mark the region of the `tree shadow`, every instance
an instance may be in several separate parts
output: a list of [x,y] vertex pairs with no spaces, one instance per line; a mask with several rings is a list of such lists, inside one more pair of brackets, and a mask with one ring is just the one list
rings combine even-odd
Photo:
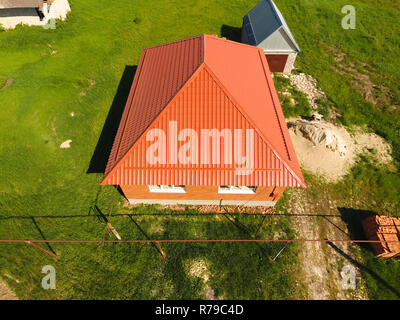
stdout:
[[89,165],[87,173],[104,173],[111,150],[125,106],[136,71],[137,66],[126,66],[122,76],[115,96],[110,109],[99,139]]
[[241,42],[241,36],[242,28],[234,27],[227,25],[223,24],[221,28],[221,35],[229,40],[235,41],[237,42]]

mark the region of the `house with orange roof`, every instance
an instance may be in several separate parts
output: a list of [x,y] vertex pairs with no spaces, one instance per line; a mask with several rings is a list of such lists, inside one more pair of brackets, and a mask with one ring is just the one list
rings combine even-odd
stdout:
[[102,185],[118,185],[130,203],[148,203],[202,205],[216,205],[273,206],[278,201],[286,187],[306,187],[300,167],[288,130],[263,49],[206,34],[144,49],[140,59],[104,174]]

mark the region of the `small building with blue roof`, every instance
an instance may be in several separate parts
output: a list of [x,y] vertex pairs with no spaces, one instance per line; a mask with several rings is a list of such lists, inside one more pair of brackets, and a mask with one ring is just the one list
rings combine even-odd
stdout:
[[244,16],[242,29],[241,42],[259,47],[264,50],[271,72],[279,72],[290,73],[293,68],[296,57],[300,50],[283,16],[275,4],[272,0],[261,0],[249,13]]

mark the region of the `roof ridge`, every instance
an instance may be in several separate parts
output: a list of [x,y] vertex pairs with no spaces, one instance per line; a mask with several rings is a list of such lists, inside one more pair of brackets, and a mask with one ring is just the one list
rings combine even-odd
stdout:
[[221,41],[225,41],[235,45],[246,47],[250,49],[258,50],[258,47],[235,41],[225,38],[223,38],[216,36],[205,34],[205,36],[210,37],[212,39],[216,39]]
[[279,28],[283,26],[283,23],[280,17],[275,8],[276,8],[276,5],[274,6],[273,0],[264,0],[269,4],[272,9],[273,13],[275,17],[281,24],[281,26],[275,30],[275,31],[279,29]]
[[[269,91],[270,91],[271,95],[272,102],[279,126],[281,130],[281,132],[286,150],[288,155],[288,161],[292,161],[297,158],[295,151],[293,150],[294,155],[292,158],[288,145],[287,140],[284,133],[276,104],[276,97],[274,97],[273,90],[271,90],[271,85],[266,73],[264,59],[261,58],[263,57],[265,58],[265,56],[262,49],[260,48],[259,52],[259,56],[261,60],[261,63],[263,67],[265,76]],[[304,179],[303,177],[301,178],[292,170],[288,164],[288,170],[296,177],[300,180],[300,184],[305,186]],[[282,163],[286,163],[287,162],[281,159]],[[301,169],[299,165],[299,167],[301,173]],[[279,103],[279,99],[278,97],[278,101]],[[267,63],[266,58],[265,60]],[[285,124],[286,126],[286,121]]]
[[174,44],[191,40],[202,37],[205,34],[198,34],[200,35],[189,37],[190,38],[181,39],[166,43],[161,44],[148,47],[144,48],[143,51],[156,48],[167,46]]
[[293,34],[292,34],[288,25],[285,19],[279,9],[273,1],[274,0],[265,0],[267,1],[271,4],[273,11],[274,15],[276,15],[278,19],[281,23],[281,26],[275,30],[275,32],[281,28],[285,31],[292,43],[299,53],[300,51],[300,49],[297,43],[294,38]]
[[[302,179],[298,176],[290,166],[282,157],[276,150],[271,143],[263,134],[253,122],[253,121],[246,113],[243,108],[229,92],[220,79],[214,74],[209,66],[204,62],[205,69],[218,84],[228,98],[237,109],[245,118],[251,124],[254,129],[271,149],[273,153],[282,163],[289,172],[290,172],[300,185],[304,186],[305,184]],[[287,145],[286,140],[283,134],[283,130],[282,130],[279,117],[277,115],[277,120],[281,129],[282,134],[285,145],[285,148],[289,156],[289,151]],[[276,108],[274,99],[273,101],[274,109]],[[290,155],[288,160],[291,161]],[[269,82],[268,84],[269,90],[270,90]]]
[[[280,119],[279,118],[276,106],[274,99],[272,99],[273,109],[274,107],[274,113],[276,117],[280,130],[284,143],[285,147],[288,157],[289,161],[291,161],[291,157],[284,134],[283,135],[283,130]],[[270,84],[266,75],[265,65],[264,65],[260,51],[262,51],[262,55],[264,55],[264,53],[262,49],[260,49],[258,53],[260,58],[266,80],[268,86],[268,90],[269,90],[272,97],[272,93]]]

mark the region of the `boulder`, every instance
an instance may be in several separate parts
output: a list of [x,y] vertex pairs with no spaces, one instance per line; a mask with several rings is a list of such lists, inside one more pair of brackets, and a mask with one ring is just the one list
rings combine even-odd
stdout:
[[288,127],[293,129],[296,134],[302,136],[310,141],[315,145],[322,145],[331,150],[335,152],[337,151],[343,157],[347,152],[347,147],[344,141],[341,137],[337,135],[335,131],[319,122],[314,121],[300,120],[296,120],[298,121],[288,123]]

